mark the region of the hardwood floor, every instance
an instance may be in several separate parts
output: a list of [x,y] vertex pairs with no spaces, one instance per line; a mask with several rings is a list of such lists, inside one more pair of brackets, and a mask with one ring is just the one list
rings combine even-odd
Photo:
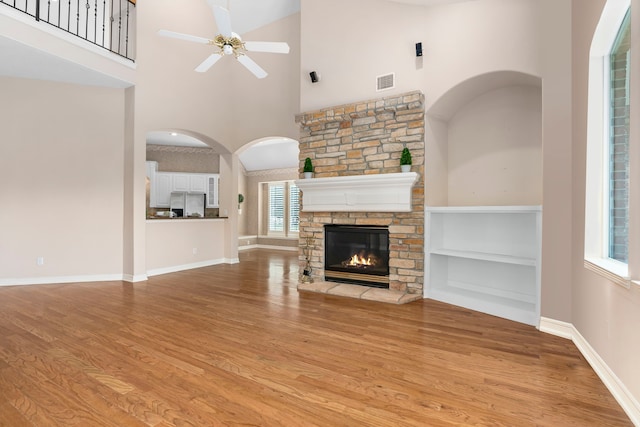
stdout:
[[428,300],[396,305],[296,291],[297,261],[296,253],[255,250],[241,253],[241,264],[216,266],[154,277],[140,284],[118,282],[0,287],[0,425],[5,426],[412,426],[628,426],[632,424],[571,341],[545,334],[532,327]]

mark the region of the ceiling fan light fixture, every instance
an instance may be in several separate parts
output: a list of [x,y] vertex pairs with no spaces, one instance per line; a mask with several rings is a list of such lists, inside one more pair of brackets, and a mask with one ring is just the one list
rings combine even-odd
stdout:
[[218,51],[209,55],[205,60],[193,70],[202,73],[207,71],[220,59],[224,56],[234,55],[236,59],[256,77],[260,79],[267,77],[267,72],[244,53],[247,52],[257,52],[280,53],[285,54],[289,53],[289,45],[285,42],[268,42],[254,41],[244,42],[238,34],[234,33],[231,29],[229,11],[226,9],[217,5],[215,0],[206,0],[212,10],[219,32],[213,39],[209,39],[202,37],[165,30],[159,30],[157,35],[218,47]]

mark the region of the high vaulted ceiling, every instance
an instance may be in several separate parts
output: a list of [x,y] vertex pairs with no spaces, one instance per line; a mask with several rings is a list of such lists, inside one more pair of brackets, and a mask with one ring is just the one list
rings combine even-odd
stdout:
[[[111,87],[127,87],[129,84],[50,54],[12,39],[0,36],[0,76],[16,77]],[[211,0],[216,4],[229,9],[234,31],[241,34],[251,31],[300,11],[300,0]],[[260,143],[248,149],[241,154],[241,159],[247,170],[264,169],[266,159],[273,159],[268,168],[276,169],[297,166],[297,158],[286,158],[293,156],[292,148],[296,141],[275,139],[269,143]],[[206,145],[191,137],[180,135],[170,136],[165,132],[149,134],[148,143],[155,144],[167,144],[187,146],[199,146]],[[473,0],[387,0],[392,2],[423,6],[432,6],[447,3],[453,3]],[[278,151],[279,155],[271,156],[266,153],[269,149]],[[3,13],[12,13],[16,12],[3,9]],[[12,9],[5,5],[0,4],[0,7]]]

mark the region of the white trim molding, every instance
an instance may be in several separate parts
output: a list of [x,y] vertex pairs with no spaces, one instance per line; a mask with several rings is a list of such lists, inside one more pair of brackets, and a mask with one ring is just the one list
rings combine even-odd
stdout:
[[307,212],[410,212],[412,208],[412,187],[418,179],[418,174],[413,172],[395,173],[332,177],[296,180],[295,184],[302,190],[302,211]]
[[233,260],[224,259],[220,259],[210,260],[199,262],[181,265],[153,269],[146,272],[148,277],[164,274],[198,268],[216,265],[225,263],[226,264],[232,264],[237,262],[230,262]]
[[576,346],[617,401],[623,409],[635,426],[640,426],[640,404],[623,383],[608,366],[605,362],[575,327],[573,324],[543,317],[541,317],[539,330],[543,332],[558,336],[573,341]]
[[106,274],[104,275],[89,275],[67,276],[36,277],[26,278],[0,278],[0,286],[32,285],[51,284],[61,284],[70,283],[91,282],[120,281],[128,281],[123,274]]

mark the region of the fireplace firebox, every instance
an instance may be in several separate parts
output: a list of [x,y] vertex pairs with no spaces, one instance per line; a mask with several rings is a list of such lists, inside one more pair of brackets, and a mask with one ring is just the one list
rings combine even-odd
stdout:
[[326,281],[353,283],[382,288],[389,288],[389,232],[387,227],[377,226],[333,225],[324,225],[325,233],[325,264],[324,275]]

